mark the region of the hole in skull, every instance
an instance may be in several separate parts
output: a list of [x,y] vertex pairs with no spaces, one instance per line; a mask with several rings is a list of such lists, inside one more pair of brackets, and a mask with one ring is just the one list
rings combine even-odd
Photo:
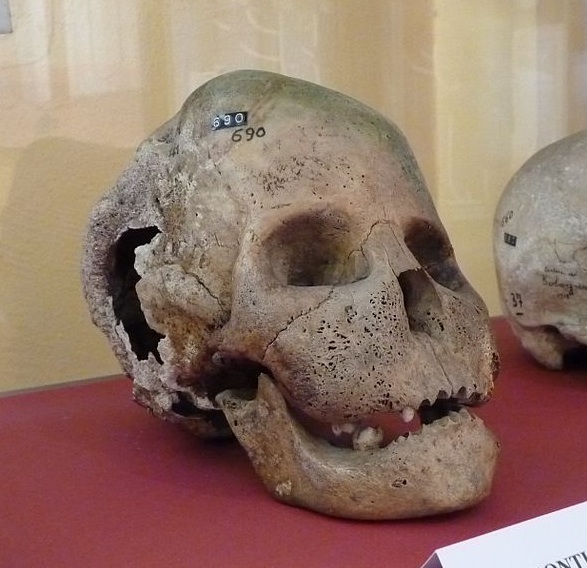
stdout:
[[148,243],[161,231],[156,227],[147,227],[138,229],[129,229],[120,236],[114,248],[112,269],[109,275],[109,292],[113,301],[113,309],[118,322],[122,323],[127,334],[133,351],[140,361],[148,358],[149,353],[153,354],[158,362],[162,363],[157,347],[159,341],[163,336],[151,328],[145,319],[135,287],[140,278],[134,267],[136,248]]
[[455,260],[452,247],[446,235],[427,221],[423,219],[412,219],[407,228],[404,237],[406,245],[424,270],[439,284],[451,290],[456,291],[464,285],[465,281]]
[[421,269],[413,269],[405,271],[399,275],[398,281],[403,294],[405,309],[410,329],[414,332],[423,332],[431,336],[444,331],[444,327],[441,303],[436,291],[427,274]]
[[368,277],[369,268],[366,258],[359,246],[346,217],[336,212],[320,210],[306,213],[285,220],[271,236],[268,242],[269,256],[275,276],[283,285],[298,286],[346,285]]
[[587,368],[587,346],[582,345],[571,348],[564,353],[563,358],[563,365],[564,369],[571,370],[581,370]]

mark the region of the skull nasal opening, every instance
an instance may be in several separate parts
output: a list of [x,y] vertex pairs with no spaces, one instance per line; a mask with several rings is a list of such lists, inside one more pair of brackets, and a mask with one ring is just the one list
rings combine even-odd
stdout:
[[275,276],[281,284],[289,286],[328,286],[349,284],[366,278],[369,273],[369,265],[361,247],[361,241],[353,231],[348,219],[339,212],[321,211],[308,212],[283,220],[270,236],[267,242],[269,259]]
[[423,332],[431,336],[435,336],[444,331],[444,327],[441,303],[433,284],[426,273],[421,269],[412,269],[399,274],[398,280],[404,299],[404,305],[411,332]]

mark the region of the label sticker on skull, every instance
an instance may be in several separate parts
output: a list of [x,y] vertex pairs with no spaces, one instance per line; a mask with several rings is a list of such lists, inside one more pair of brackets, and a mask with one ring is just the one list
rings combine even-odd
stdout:
[[240,111],[236,112],[233,112],[216,115],[212,121],[212,129],[217,130],[227,128],[233,128],[246,126],[247,122],[248,113],[245,111]]

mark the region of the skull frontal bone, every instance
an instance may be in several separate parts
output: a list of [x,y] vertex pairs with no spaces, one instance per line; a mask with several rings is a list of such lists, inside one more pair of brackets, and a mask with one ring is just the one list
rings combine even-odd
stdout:
[[[137,399],[163,417],[184,424],[202,436],[235,434],[267,487],[280,500],[333,515],[371,519],[416,516],[450,511],[473,505],[488,494],[497,453],[497,442],[481,421],[463,408],[488,400],[498,366],[485,307],[461,273],[408,144],[396,127],[372,110],[347,97],[309,83],[265,72],[243,71],[220,76],[198,89],[186,102],[180,113],[139,149],[137,165],[93,213],[84,263],[84,281],[90,307],[98,303],[107,308],[94,309],[94,319],[108,335],[133,380]],[[150,194],[146,204],[122,212],[120,221],[106,236],[96,229],[113,199],[140,191]],[[127,271],[114,270],[108,257],[131,227],[150,228],[126,255],[132,265]],[[142,337],[135,338],[116,307],[125,299],[134,300],[134,314],[156,347],[136,353]],[[100,282],[122,281],[130,276],[134,288],[113,303],[110,284],[100,289]],[[140,179],[146,163],[153,164],[155,182]]]

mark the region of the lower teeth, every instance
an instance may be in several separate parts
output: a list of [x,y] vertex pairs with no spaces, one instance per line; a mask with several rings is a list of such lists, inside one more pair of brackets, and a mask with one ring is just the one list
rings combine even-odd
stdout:
[[342,433],[349,434],[353,434],[357,428],[357,425],[350,423],[343,423],[339,424],[333,424],[331,428],[333,433],[337,436],[344,434]]
[[383,430],[380,428],[367,427],[357,431],[353,435],[352,442],[354,450],[365,450],[378,449],[383,441]]

